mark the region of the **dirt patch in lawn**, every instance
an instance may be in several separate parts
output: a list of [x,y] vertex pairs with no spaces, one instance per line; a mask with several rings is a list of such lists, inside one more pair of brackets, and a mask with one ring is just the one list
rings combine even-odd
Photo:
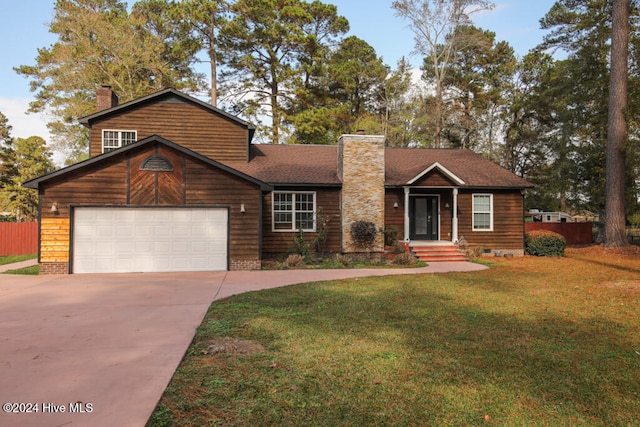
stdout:
[[[640,261],[640,246],[631,245],[619,248],[608,248],[602,245],[593,245],[593,246],[574,248],[567,248],[565,252],[567,256],[572,256],[583,259],[589,259],[601,264],[608,264],[623,269],[634,271],[639,271]],[[615,289],[625,292],[640,293],[640,280],[632,280],[625,279],[621,280],[610,280],[602,282],[600,285],[606,288]]]
[[602,245],[591,245],[593,246],[579,247],[571,247],[566,249],[565,252],[568,255],[575,255],[594,256],[607,258],[624,256],[622,257],[640,257],[640,246],[633,245],[629,245],[625,247],[617,248],[608,248]]
[[603,282],[602,285],[607,288],[616,289],[623,291],[629,292],[640,293],[640,280],[636,280],[632,281],[628,280],[622,280],[624,281],[619,281]]
[[250,355],[265,352],[265,348],[258,342],[249,340],[244,340],[228,337],[221,337],[210,342],[204,354],[213,355],[223,354],[234,355]]

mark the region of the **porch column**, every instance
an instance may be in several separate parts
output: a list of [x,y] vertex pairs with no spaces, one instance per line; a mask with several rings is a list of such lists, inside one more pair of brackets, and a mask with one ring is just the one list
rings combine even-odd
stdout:
[[410,230],[409,207],[409,200],[410,188],[405,186],[404,191],[404,212],[405,216],[404,223],[404,241],[409,243],[410,239]]
[[452,242],[456,243],[458,240],[458,225],[457,206],[458,192],[458,188],[454,188],[453,191],[453,202],[452,206],[453,210],[452,225]]

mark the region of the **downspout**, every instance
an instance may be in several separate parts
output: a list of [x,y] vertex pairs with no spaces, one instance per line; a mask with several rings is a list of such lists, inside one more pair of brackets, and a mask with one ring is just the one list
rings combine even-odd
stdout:
[[404,187],[404,211],[405,215],[404,224],[404,241],[408,243],[410,240],[410,229],[409,206],[409,201],[410,187]]
[[453,188],[453,202],[452,207],[453,211],[452,224],[452,242],[457,244],[458,240],[458,217],[457,213],[458,195],[458,188]]

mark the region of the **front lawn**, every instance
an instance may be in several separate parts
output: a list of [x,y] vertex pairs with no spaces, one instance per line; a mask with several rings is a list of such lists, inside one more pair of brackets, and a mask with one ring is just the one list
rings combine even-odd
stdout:
[[496,260],[489,271],[435,275],[394,276],[308,284],[238,295],[213,304],[150,421],[149,426],[192,425],[318,426],[411,425],[446,426],[548,426],[563,425],[616,426],[639,425],[640,402],[640,250],[622,254],[597,248],[567,250],[567,258],[516,258]]
[[0,256],[0,265],[3,265],[15,263],[24,261],[37,258],[37,254],[32,254],[34,255],[22,255],[4,256]]

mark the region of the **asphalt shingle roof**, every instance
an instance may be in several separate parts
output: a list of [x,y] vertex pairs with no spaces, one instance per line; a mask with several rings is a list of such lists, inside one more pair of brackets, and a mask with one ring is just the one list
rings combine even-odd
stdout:
[[[386,186],[403,186],[437,162],[464,182],[463,187],[524,188],[532,187],[530,183],[470,150],[462,149],[428,149],[406,148],[386,148],[385,154]],[[275,185],[295,185],[299,184],[320,185],[342,185],[337,173],[338,153],[338,146],[312,145],[265,145],[251,145],[250,162],[226,162],[228,166],[262,181]]]

